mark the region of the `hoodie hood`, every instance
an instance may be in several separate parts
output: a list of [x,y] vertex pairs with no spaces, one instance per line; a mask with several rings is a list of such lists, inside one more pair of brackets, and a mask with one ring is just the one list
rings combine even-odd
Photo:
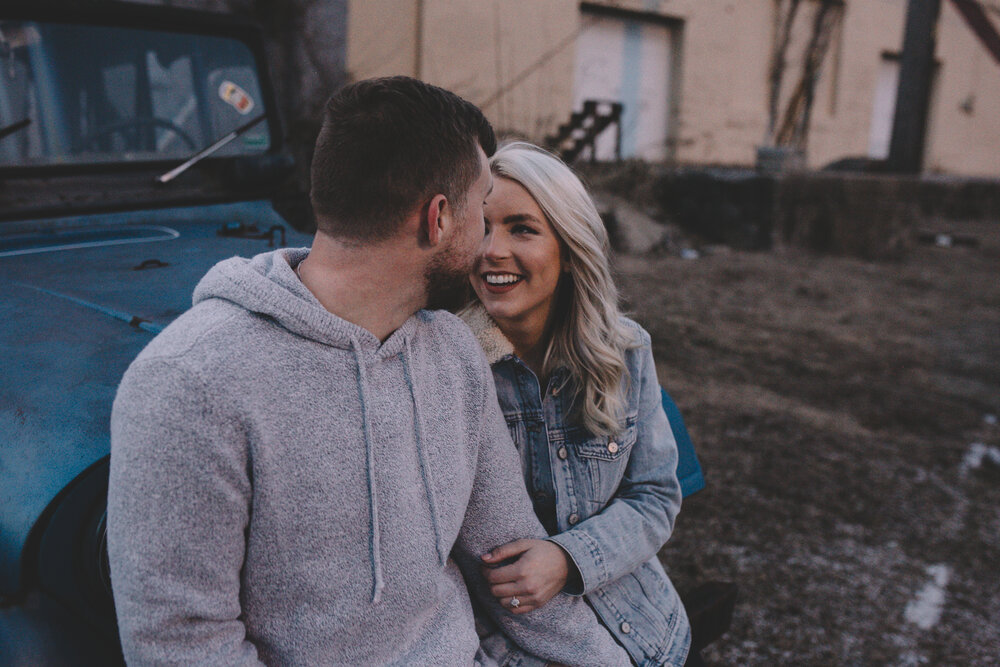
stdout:
[[309,255],[309,248],[280,249],[248,258],[234,257],[216,264],[196,286],[193,297],[194,305],[210,299],[220,299],[228,301],[249,311],[270,318],[287,330],[304,338],[342,349],[357,347],[369,354],[379,352],[380,356],[391,356],[400,352],[414,329],[415,320],[412,316],[383,343],[371,332],[328,311],[305,286],[295,273],[295,267]]

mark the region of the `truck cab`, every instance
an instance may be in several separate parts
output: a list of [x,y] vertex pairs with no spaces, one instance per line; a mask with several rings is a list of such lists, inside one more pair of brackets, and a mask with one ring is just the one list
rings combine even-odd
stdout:
[[217,261],[235,255],[250,256],[281,245],[307,246],[312,240],[279,212],[294,193],[288,182],[294,166],[286,151],[260,31],[254,24],[231,16],[121,2],[52,2],[38,0],[0,5],[0,365],[0,665],[121,663],[104,543],[110,413],[116,387],[129,363],[157,332],[190,306],[194,284]]

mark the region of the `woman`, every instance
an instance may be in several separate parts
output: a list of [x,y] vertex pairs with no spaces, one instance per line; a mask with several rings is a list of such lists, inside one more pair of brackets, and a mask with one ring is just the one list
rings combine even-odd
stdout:
[[[491,363],[500,404],[521,457],[525,480],[539,518],[552,537],[548,540],[518,540],[483,556],[492,593],[515,614],[541,607],[560,590],[584,596],[638,665],[683,664],[690,644],[690,628],[682,603],[655,555],[669,537],[682,498],[676,475],[677,449],[662,406],[648,334],[637,324],[621,316],[607,258],[608,240],[602,221],[580,181],[561,161],[531,144],[515,143],[502,147],[491,160],[495,187],[485,203],[486,233],[470,282],[479,300],[461,313],[478,337]],[[517,652],[501,633],[487,628],[482,646],[502,665]]]

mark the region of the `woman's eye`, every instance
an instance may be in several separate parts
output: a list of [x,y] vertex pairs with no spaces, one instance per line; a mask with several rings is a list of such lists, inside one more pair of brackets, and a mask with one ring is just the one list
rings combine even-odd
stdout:
[[519,224],[512,227],[511,232],[517,234],[532,234],[536,233],[534,229],[527,225]]

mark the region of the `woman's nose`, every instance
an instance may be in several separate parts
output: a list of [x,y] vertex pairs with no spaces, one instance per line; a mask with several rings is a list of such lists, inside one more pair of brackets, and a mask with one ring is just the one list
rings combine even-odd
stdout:
[[509,247],[502,233],[490,231],[485,235],[482,243],[481,250],[483,257],[490,259],[498,259],[507,257],[509,254]]

